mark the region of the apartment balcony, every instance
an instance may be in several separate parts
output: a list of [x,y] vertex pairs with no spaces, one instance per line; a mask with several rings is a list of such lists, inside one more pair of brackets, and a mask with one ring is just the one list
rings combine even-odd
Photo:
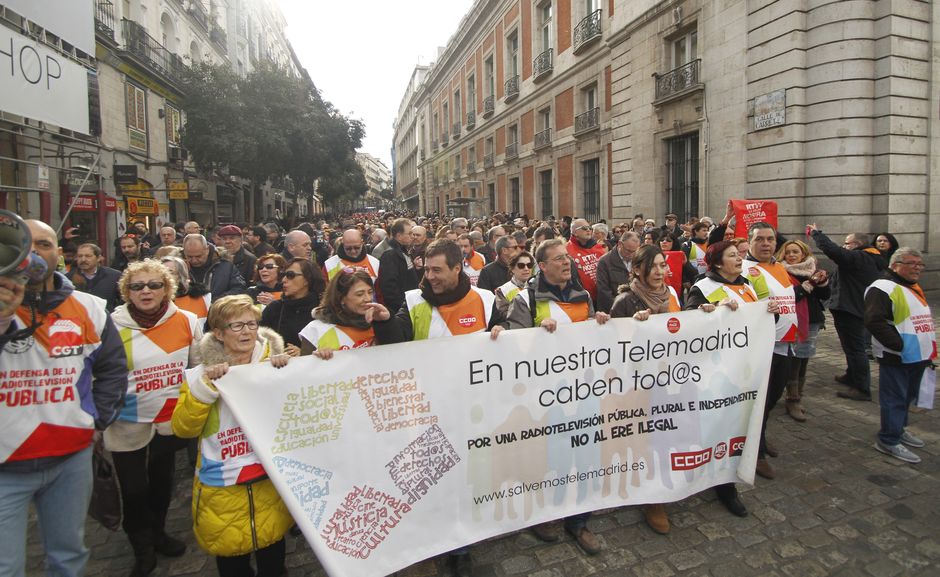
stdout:
[[490,116],[494,113],[495,107],[495,99],[493,95],[490,95],[485,98],[483,102],[483,117],[486,118]]
[[424,161],[426,157],[426,153],[424,149],[421,149],[419,152],[419,157],[420,161]]
[[494,166],[494,153],[490,153],[485,155],[484,156],[483,163],[484,169],[491,168]]
[[114,25],[113,2],[105,0],[100,0],[96,3],[95,22],[95,27],[96,33],[107,38],[113,42],[114,40]]
[[467,162],[467,176],[471,175],[476,172],[476,165],[475,161],[471,160]]
[[598,106],[575,117],[575,134],[579,135],[599,128],[599,120],[600,118]]
[[432,142],[431,149],[432,147],[432,153],[437,153],[439,149],[439,142],[437,139],[433,139]]
[[595,41],[601,38],[602,30],[601,9],[597,9],[589,15],[582,19],[575,28],[573,41],[574,53],[577,53]]
[[700,74],[701,60],[697,59],[663,74],[655,74],[655,97],[654,104],[660,104],[686,95],[693,92],[704,90],[704,85],[701,81]]
[[505,81],[504,87],[505,93],[504,102],[510,102],[516,99],[519,94],[519,75],[514,75]]
[[549,127],[539,132],[534,135],[534,149],[537,150],[547,147],[551,146],[552,142],[552,129]]
[[455,180],[459,179],[461,175],[461,171],[459,165],[454,168],[453,176],[454,180]]
[[227,54],[227,35],[224,29],[215,25],[210,32],[210,39],[217,47],[221,49],[223,53]]
[[533,62],[533,80],[537,81],[551,74],[553,70],[553,49],[549,48],[536,57]]
[[436,174],[432,176],[432,185],[436,187],[440,185],[440,181],[438,176]]
[[461,135],[461,123],[459,122],[455,122],[452,127],[452,133],[454,140],[458,139]]
[[507,145],[505,149],[505,159],[510,160],[508,159],[513,159],[518,157],[518,142],[512,142]]
[[202,2],[189,2],[189,6],[188,11],[190,15],[200,26],[205,32],[209,32],[209,17],[201,3]]
[[449,142],[449,137],[448,133],[443,133],[441,136],[441,146],[444,147],[448,146]]
[[469,132],[475,125],[475,119],[476,115],[474,110],[472,110],[467,112],[466,119],[466,127]]
[[134,21],[122,19],[125,49],[135,60],[173,84],[179,84],[187,68],[182,58],[171,52],[149,35],[143,27]]

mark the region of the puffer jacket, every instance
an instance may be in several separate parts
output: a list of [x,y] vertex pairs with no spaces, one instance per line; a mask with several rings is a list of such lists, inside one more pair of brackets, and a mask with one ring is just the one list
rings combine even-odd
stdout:
[[[193,528],[199,546],[212,555],[227,557],[241,555],[270,546],[280,540],[293,524],[293,519],[270,479],[265,478],[244,484],[222,487],[213,487],[202,484],[197,474],[194,478],[192,510]],[[201,401],[192,393],[188,384],[184,382],[172,421],[174,435],[191,438],[203,436],[212,405]],[[251,363],[259,362],[284,352],[284,344],[279,335],[270,329],[260,328]],[[200,354],[206,366],[227,362],[222,344],[209,332],[200,343]],[[202,457],[201,453],[195,468],[199,469]],[[220,398],[214,402],[222,403]]]

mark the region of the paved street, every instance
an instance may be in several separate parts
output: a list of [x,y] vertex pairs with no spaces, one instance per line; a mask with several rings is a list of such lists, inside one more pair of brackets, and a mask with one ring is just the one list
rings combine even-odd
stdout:
[[[751,514],[743,520],[729,515],[710,492],[667,506],[674,529],[668,537],[655,534],[645,525],[639,507],[602,511],[594,516],[590,525],[607,547],[597,557],[585,557],[569,537],[556,544],[543,544],[525,531],[474,545],[471,554],[481,576],[577,577],[587,575],[609,576],[666,577],[674,575],[727,577],[744,576],[765,577],[864,576],[879,577],[940,575],[940,417],[935,411],[912,414],[910,430],[927,441],[927,448],[915,450],[925,460],[918,466],[907,465],[874,451],[873,444],[878,425],[878,403],[862,403],[836,398],[833,376],[842,371],[843,359],[833,328],[823,332],[819,354],[810,364],[805,403],[810,419],[803,425],[788,418],[780,402],[768,430],[781,455],[772,461],[779,475],[773,482],[758,478],[756,487],[739,486]],[[196,547],[190,528],[190,477],[186,474],[181,452],[178,492],[170,513],[169,532],[190,537],[190,551],[180,559],[161,558],[154,577],[216,575],[213,561]],[[93,551],[88,576],[125,576],[133,562],[132,551],[123,532],[111,533],[89,520],[86,538]],[[302,537],[288,537],[289,577],[325,574]],[[41,575],[42,551],[33,522],[28,543],[29,575]],[[408,577],[427,577],[449,574],[442,563],[431,559],[399,574]]]

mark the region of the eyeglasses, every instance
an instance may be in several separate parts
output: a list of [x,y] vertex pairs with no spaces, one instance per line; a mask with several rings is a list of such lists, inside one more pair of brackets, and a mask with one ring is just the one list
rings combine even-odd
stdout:
[[551,258],[547,260],[550,262],[560,262],[567,261],[569,257],[568,256],[567,254],[562,254]]
[[134,292],[138,292],[143,290],[144,288],[148,288],[153,291],[159,290],[164,288],[165,283],[161,281],[150,281],[146,283],[140,282],[130,283],[127,285],[129,290]]
[[576,229],[574,230],[591,230],[591,227],[588,225],[582,225],[574,228]]
[[254,330],[258,329],[259,325],[258,321],[235,321],[237,322],[228,323],[225,327],[234,332],[239,332],[243,331],[246,327],[250,330]]
[[258,270],[269,270],[276,269],[280,268],[276,264],[272,263],[266,263],[264,264],[258,264],[257,266]]
[[517,262],[515,266],[520,269],[526,268],[531,269],[534,267],[534,263],[530,262]]
[[344,250],[349,251],[357,251],[362,249],[364,245],[358,245],[344,246]]
[[303,273],[298,272],[294,271],[287,271],[283,273],[282,272],[281,277],[287,279],[292,280],[298,277],[302,277]]
[[926,264],[922,262],[910,261],[897,261],[898,264],[906,265],[907,266],[911,266],[915,268],[925,268]]

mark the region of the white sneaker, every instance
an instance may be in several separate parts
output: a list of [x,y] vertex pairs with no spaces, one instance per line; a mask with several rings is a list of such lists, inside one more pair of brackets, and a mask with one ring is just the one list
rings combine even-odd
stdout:
[[925,442],[921,439],[913,435],[906,431],[904,431],[900,438],[900,442],[910,447],[916,448],[920,448],[925,446]]
[[880,440],[876,440],[875,448],[881,452],[903,461],[913,464],[921,463],[921,458],[901,444],[893,445],[885,445]]

